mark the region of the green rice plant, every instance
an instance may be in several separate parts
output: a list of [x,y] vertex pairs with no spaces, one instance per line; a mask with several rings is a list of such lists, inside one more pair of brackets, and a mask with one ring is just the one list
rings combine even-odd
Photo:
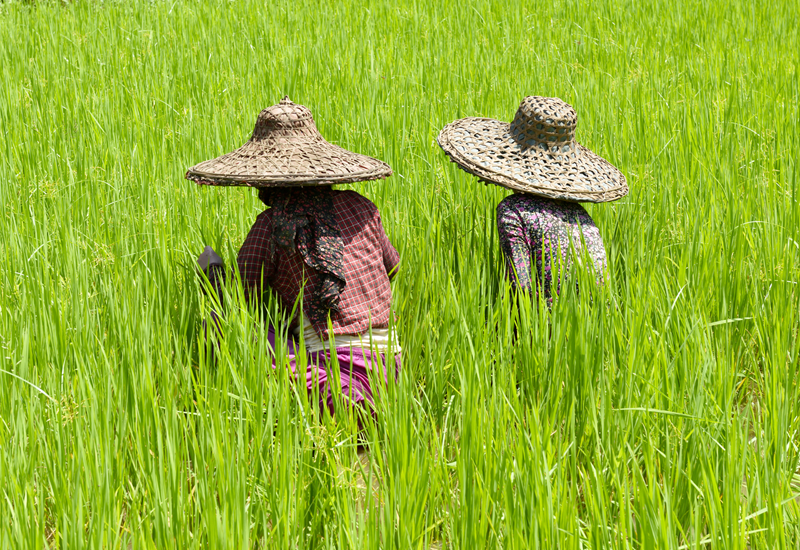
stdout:
[[[487,0],[366,2],[5,2],[0,11],[0,548],[774,548],[800,545],[798,355],[800,252],[797,155],[800,66],[795,3],[564,1],[536,4]],[[358,437],[355,416],[322,414],[288,372],[283,349],[268,352],[265,326],[282,318],[273,296],[259,309],[242,303],[236,279],[227,284],[223,338],[207,343],[202,324],[215,304],[202,294],[194,257],[209,243],[230,262],[262,207],[252,190],[199,188],[182,179],[187,167],[244,143],[259,111],[286,95],[310,108],[323,135],[335,144],[388,161],[396,173],[390,180],[350,186],[374,201],[403,260],[393,286],[404,368],[378,397],[376,418]],[[615,203],[587,206],[604,238],[610,269],[601,287],[581,268],[566,274],[553,308],[512,293],[504,279],[493,210],[507,191],[481,184],[449,163],[434,141],[441,126],[464,115],[510,120],[524,95],[555,95],[576,106],[579,141],[623,169],[631,194]]]

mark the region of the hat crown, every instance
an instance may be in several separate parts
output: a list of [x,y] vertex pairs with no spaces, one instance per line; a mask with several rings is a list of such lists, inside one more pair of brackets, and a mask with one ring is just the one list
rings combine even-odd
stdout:
[[251,139],[257,140],[270,138],[278,135],[284,137],[321,137],[316,127],[310,110],[305,106],[293,103],[286,95],[279,104],[268,107],[260,112]]
[[577,115],[572,106],[557,98],[553,98],[537,96],[528,96],[522,101],[510,126],[510,131],[514,140],[524,147],[537,147],[557,157],[575,152],[576,148],[575,134]]

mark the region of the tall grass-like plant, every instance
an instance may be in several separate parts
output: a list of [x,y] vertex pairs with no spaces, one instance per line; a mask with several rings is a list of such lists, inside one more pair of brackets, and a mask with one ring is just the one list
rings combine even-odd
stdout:
[[[529,3],[490,1],[396,2],[60,2],[0,2],[0,548],[773,548],[798,546],[799,436],[798,354],[800,255],[798,184],[800,50],[794,1],[763,3],[572,1]],[[324,414],[289,373],[284,352],[266,346],[266,324],[282,317],[273,297],[258,309],[242,303],[235,279],[229,281],[222,339],[207,343],[201,326],[213,304],[202,293],[194,257],[209,243],[230,263],[262,206],[250,189],[199,188],[182,179],[188,166],[238,147],[249,135],[257,113],[286,95],[310,108],[323,135],[335,144],[388,161],[396,173],[390,180],[351,186],[375,202],[403,261],[393,287],[404,369],[376,400],[376,419],[364,432],[368,454],[358,454],[355,416]],[[623,169],[631,194],[618,202],[588,207],[603,235],[610,265],[604,286],[594,287],[593,274],[574,269],[552,307],[513,295],[504,280],[493,211],[507,191],[483,185],[448,162],[434,140],[441,126],[464,115],[510,120],[524,95],[559,96],[579,113],[578,140]]]

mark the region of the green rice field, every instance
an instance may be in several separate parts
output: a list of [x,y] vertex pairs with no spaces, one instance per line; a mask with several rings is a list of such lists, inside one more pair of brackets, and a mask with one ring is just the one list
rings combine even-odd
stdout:
[[[294,1],[0,2],[0,548],[186,549],[191,548],[564,548],[800,548],[800,292],[800,113],[800,61],[796,1],[742,2],[635,0]],[[217,359],[211,360],[201,325],[212,304],[202,295],[194,259],[209,243],[230,263],[262,206],[250,188],[201,188],[183,179],[187,167],[239,147],[250,135],[258,112],[287,96],[311,109],[321,133],[334,144],[387,161],[395,172],[387,181],[349,185],[375,202],[402,262],[392,287],[404,360],[401,375],[377,400],[377,417],[362,436],[367,450],[359,453],[354,417],[321,415],[265,348],[265,323],[279,315],[274,298],[257,311],[232,298]],[[550,311],[533,301],[515,302],[504,279],[494,209],[508,191],[479,182],[450,163],[435,142],[440,128],[458,117],[483,116],[509,121],[526,95],[560,96],[578,111],[578,140],[623,170],[631,192],[618,202],[586,206],[603,234],[610,268],[605,286],[578,293],[570,282]],[[587,272],[573,271],[582,289],[591,287]]]

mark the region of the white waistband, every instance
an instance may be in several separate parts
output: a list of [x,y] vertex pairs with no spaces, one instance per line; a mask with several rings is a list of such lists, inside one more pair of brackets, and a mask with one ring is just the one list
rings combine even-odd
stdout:
[[[390,351],[396,355],[402,351],[398,340],[396,327],[391,329],[385,328],[373,328],[366,332],[355,335],[334,335],[326,340],[322,340],[318,334],[307,320],[304,320],[302,335],[306,350],[310,353],[327,350],[331,347],[331,339],[335,348],[348,347],[352,348],[356,347],[381,353]],[[300,326],[295,329],[295,335],[300,335]]]

